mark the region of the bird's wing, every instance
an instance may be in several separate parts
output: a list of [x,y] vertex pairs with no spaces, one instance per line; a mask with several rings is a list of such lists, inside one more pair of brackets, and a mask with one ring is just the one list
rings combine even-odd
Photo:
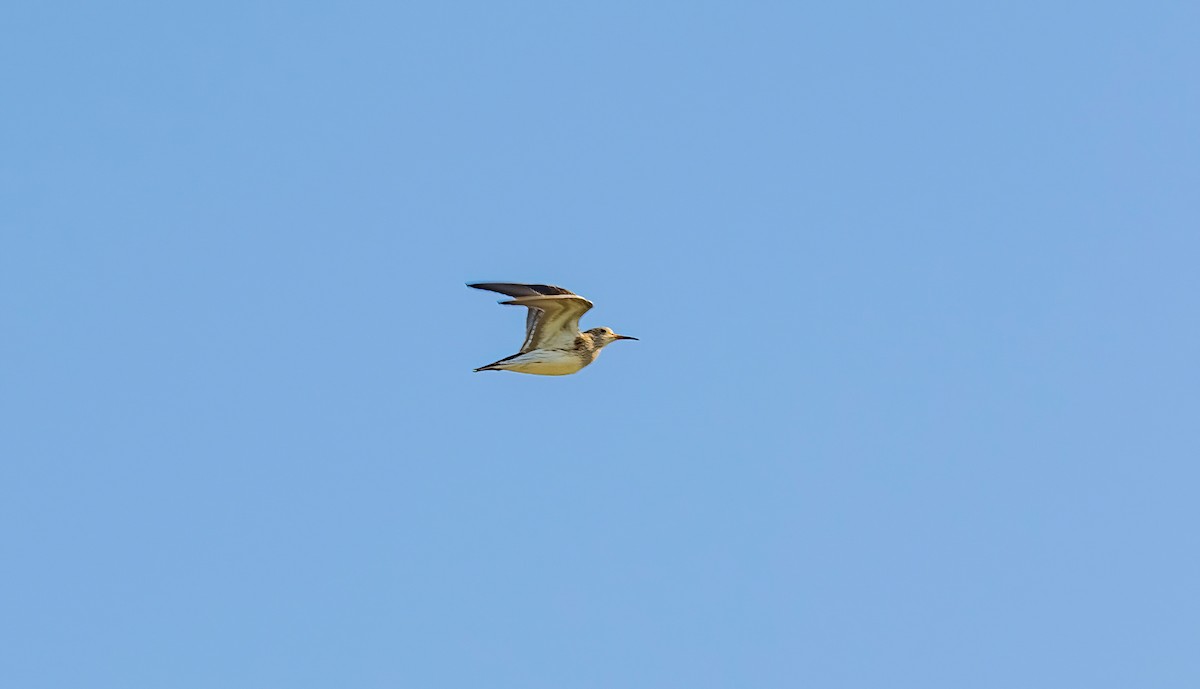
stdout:
[[475,283],[467,285],[473,288],[495,292],[516,298],[529,296],[550,295],[575,295],[570,291],[560,287],[550,285],[513,283]]
[[527,324],[526,339],[520,351],[524,353],[536,349],[572,349],[575,339],[580,335],[578,323],[581,316],[593,306],[591,302],[581,296],[573,295],[552,295],[532,297],[522,297],[500,303],[508,305],[526,306],[530,309]]
[[521,353],[541,348],[557,349],[571,347],[579,334],[578,325],[579,318],[593,306],[590,301],[563,288],[549,285],[505,283],[479,283],[468,285],[474,288],[498,292],[515,298],[501,304],[524,306],[528,308],[525,342],[520,349]]

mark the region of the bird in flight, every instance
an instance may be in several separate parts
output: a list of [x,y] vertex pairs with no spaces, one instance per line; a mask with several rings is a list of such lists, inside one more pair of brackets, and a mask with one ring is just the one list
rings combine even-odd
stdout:
[[538,375],[566,375],[575,373],[594,361],[603,347],[618,340],[636,340],[637,338],[614,333],[610,328],[602,327],[580,332],[578,322],[580,317],[594,306],[590,301],[563,288],[549,285],[505,283],[475,283],[468,287],[496,292],[514,298],[499,303],[527,307],[526,334],[523,345],[518,353],[474,370],[479,371],[505,370]]

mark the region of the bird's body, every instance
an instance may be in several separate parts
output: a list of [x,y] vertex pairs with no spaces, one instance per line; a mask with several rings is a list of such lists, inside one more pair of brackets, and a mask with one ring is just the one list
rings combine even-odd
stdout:
[[572,350],[534,350],[527,353],[521,353],[474,370],[478,371],[491,370],[504,370],[543,375],[566,375],[578,372],[593,361],[596,353],[589,354]]
[[526,339],[519,353],[479,368],[474,371],[506,370],[539,375],[567,375],[577,372],[594,361],[604,346],[620,339],[638,339],[617,334],[608,328],[595,328],[582,333],[578,329],[578,319],[592,307],[591,301],[557,286],[510,283],[479,283],[468,285],[474,288],[498,292],[515,298],[501,304],[525,306],[529,309],[526,324]]

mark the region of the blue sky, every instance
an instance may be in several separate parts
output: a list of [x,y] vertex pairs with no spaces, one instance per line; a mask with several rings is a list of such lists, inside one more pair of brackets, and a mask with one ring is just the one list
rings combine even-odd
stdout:
[[[0,685],[16,687],[556,687],[1195,687],[1200,680],[1200,469],[1200,193],[1200,47],[1195,3],[339,3],[69,3],[9,3],[0,13],[0,542]],[[642,338],[614,345],[583,373],[561,379],[470,371],[519,347],[523,315],[462,284],[482,280],[551,282],[596,302],[584,321]]]

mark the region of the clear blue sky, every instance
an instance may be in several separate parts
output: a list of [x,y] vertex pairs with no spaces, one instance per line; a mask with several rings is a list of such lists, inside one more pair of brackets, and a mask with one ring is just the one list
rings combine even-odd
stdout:
[[[0,685],[14,688],[837,688],[1200,687],[1200,45],[1195,2],[1099,3],[302,3],[216,2],[7,3],[0,16]],[[551,282],[595,301],[585,321],[642,338],[612,345],[594,366],[564,379],[470,371],[519,347],[523,315],[462,284],[482,280]]]

